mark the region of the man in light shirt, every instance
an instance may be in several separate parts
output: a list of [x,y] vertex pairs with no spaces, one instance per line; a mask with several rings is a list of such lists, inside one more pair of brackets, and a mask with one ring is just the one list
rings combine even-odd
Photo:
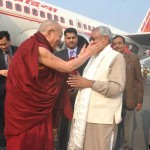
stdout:
[[83,76],[75,75],[70,75],[68,83],[72,87],[79,87],[79,91],[77,95],[75,104],[74,113],[70,135],[68,150],[72,150],[76,149],[80,150],[107,150],[111,149],[111,140],[113,136],[113,133],[117,126],[121,121],[122,97],[123,92],[125,84],[126,77],[125,76],[125,61],[122,55],[111,48],[110,44],[112,36],[111,30],[107,27],[103,26],[100,26],[92,30],[91,39],[95,44],[101,42],[105,43],[102,50],[92,57],[89,61],[87,65],[84,70]]

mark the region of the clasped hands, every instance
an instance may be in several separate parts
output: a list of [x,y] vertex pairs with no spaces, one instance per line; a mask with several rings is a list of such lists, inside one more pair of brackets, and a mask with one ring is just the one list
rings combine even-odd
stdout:
[[83,77],[81,77],[79,73],[77,75],[69,74],[68,80],[67,81],[68,85],[69,85],[73,88],[91,88],[93,85],[93,80],[89,80]]

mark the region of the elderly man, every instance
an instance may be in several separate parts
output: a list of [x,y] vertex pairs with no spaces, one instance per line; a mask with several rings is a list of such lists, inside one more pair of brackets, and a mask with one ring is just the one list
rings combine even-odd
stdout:
[[76,98],[75,107],[69,142],[68,150],[76,150],[74,149],[81,150],[109,150],[111,146],[111,141],[113,133],[118,124],[121,120],[122,96],[125,84],[125,62],[123,56],[119,53],[113,50],[110,45],[112,34],[109,28],[104,26],[100,26],[92,30],[91,39],[94,43],[104,42],[103,50],[92,57],[85,68],[83,73],[83,77],[79,76],[70,75],[68,83],[72,87],[78,87],[80,88]]
[[69,95],[66,86],[66,77],[65,72],[70,72],[78,67],[82,64],[92,55],[100,51],[103,44],[90,44],[88,48],[83,47],[82,51],[77,58],[73,60],[68,62],[64,61],[57,57],[53,55],[53,49],[57,46],[60,41],[62,34],[62,29],[60,25],[56,22],[51,20],[46,20],[39,26],[38,32],[21,44],[15,56],[14,57],[8,73],[6,88],[7,90],[5,105],[5,134],[7,141],[7,150],[54,150],[53,141],[53,128],[56,124],[58,119],[58,114],[57,110],[63,111],[66,116],[71,119],[72,117],[69,100]]

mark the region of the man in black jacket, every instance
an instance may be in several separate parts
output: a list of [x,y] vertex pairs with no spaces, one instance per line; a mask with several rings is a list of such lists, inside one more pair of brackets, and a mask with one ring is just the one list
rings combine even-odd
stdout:
[[[77,57],[77,56],[80,52],[81,48],[79,47],[78,46],[78,35],[76,29],[72,28],[68,28],[64,31],[65,41],[66,48],[55,53],[56,56],[66,61],[68,61]],[[69,133],[70,129],[69,125],[69,121],[63,114],[60,121],[60,123],[58,131],[57,148],[57,150],[67,150],[67,145],[69,137]],[[77,90],[73,89],[70,88],[70,97],[72,108],[73,109],[74,109],[74,105],[77,92]],[[87,63],[87,62],[85,63],[77,69],[77,70],[81,76],[82,74],[84,69]],[[88,44],[87,42],[86,44]]]
[[11,62],[11,60],[17,48],[18,47],[11,46],[11,42],[10,35],[7,31],[0,31],[0,146],[5,146],[6,144],[6,142],[4,136],[4,103],[6,92],[5,86],[8,70],[9,66]]
[[138,56],[134,54],[130,51],[127,51],[124,37],[120,36],[121,35],[117,35],[113,38],[112,43],[112,48],[117,51],[123,54],[124,57],[126,62],[126,79],[125,88],[123,94],[122,116],[122,122],[119,124],[118,129],[117,139],[116,141],[115,150],[123,149],[124,150],[133,150],[134,134],[135,127],[136,123],[136,119],[135,115],[136,111],[138,111],[142,108],[144,91],[143,86],[143,81],[142,77],[141,68],[140,62]]

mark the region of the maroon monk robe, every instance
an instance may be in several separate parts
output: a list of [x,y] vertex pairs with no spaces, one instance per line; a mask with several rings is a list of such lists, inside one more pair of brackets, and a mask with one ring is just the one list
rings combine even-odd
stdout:
[[7,91],[5,103],[5,134],[7,141],[7,150],[53,150],[53,136],[52,131],[54,122],[52,121],[54,120],[58,121],[58,118],[54,117],[59,115],[55,108],[55,116],[51,116],[54,107],[61,111],[62,111],[62,108],[69,119],[72,119],[72,114],[66,82],[66,75],[55,70],[50,68],[46,67],[39,69],[38,58],[38,47],[44,47],[48,49],[52,52],[54,52],[50,45],[46,39],[41,33],[37,32],[34,36],[24,42],[18,49],[14,57],[10,67],[7,79],[6,88]]

